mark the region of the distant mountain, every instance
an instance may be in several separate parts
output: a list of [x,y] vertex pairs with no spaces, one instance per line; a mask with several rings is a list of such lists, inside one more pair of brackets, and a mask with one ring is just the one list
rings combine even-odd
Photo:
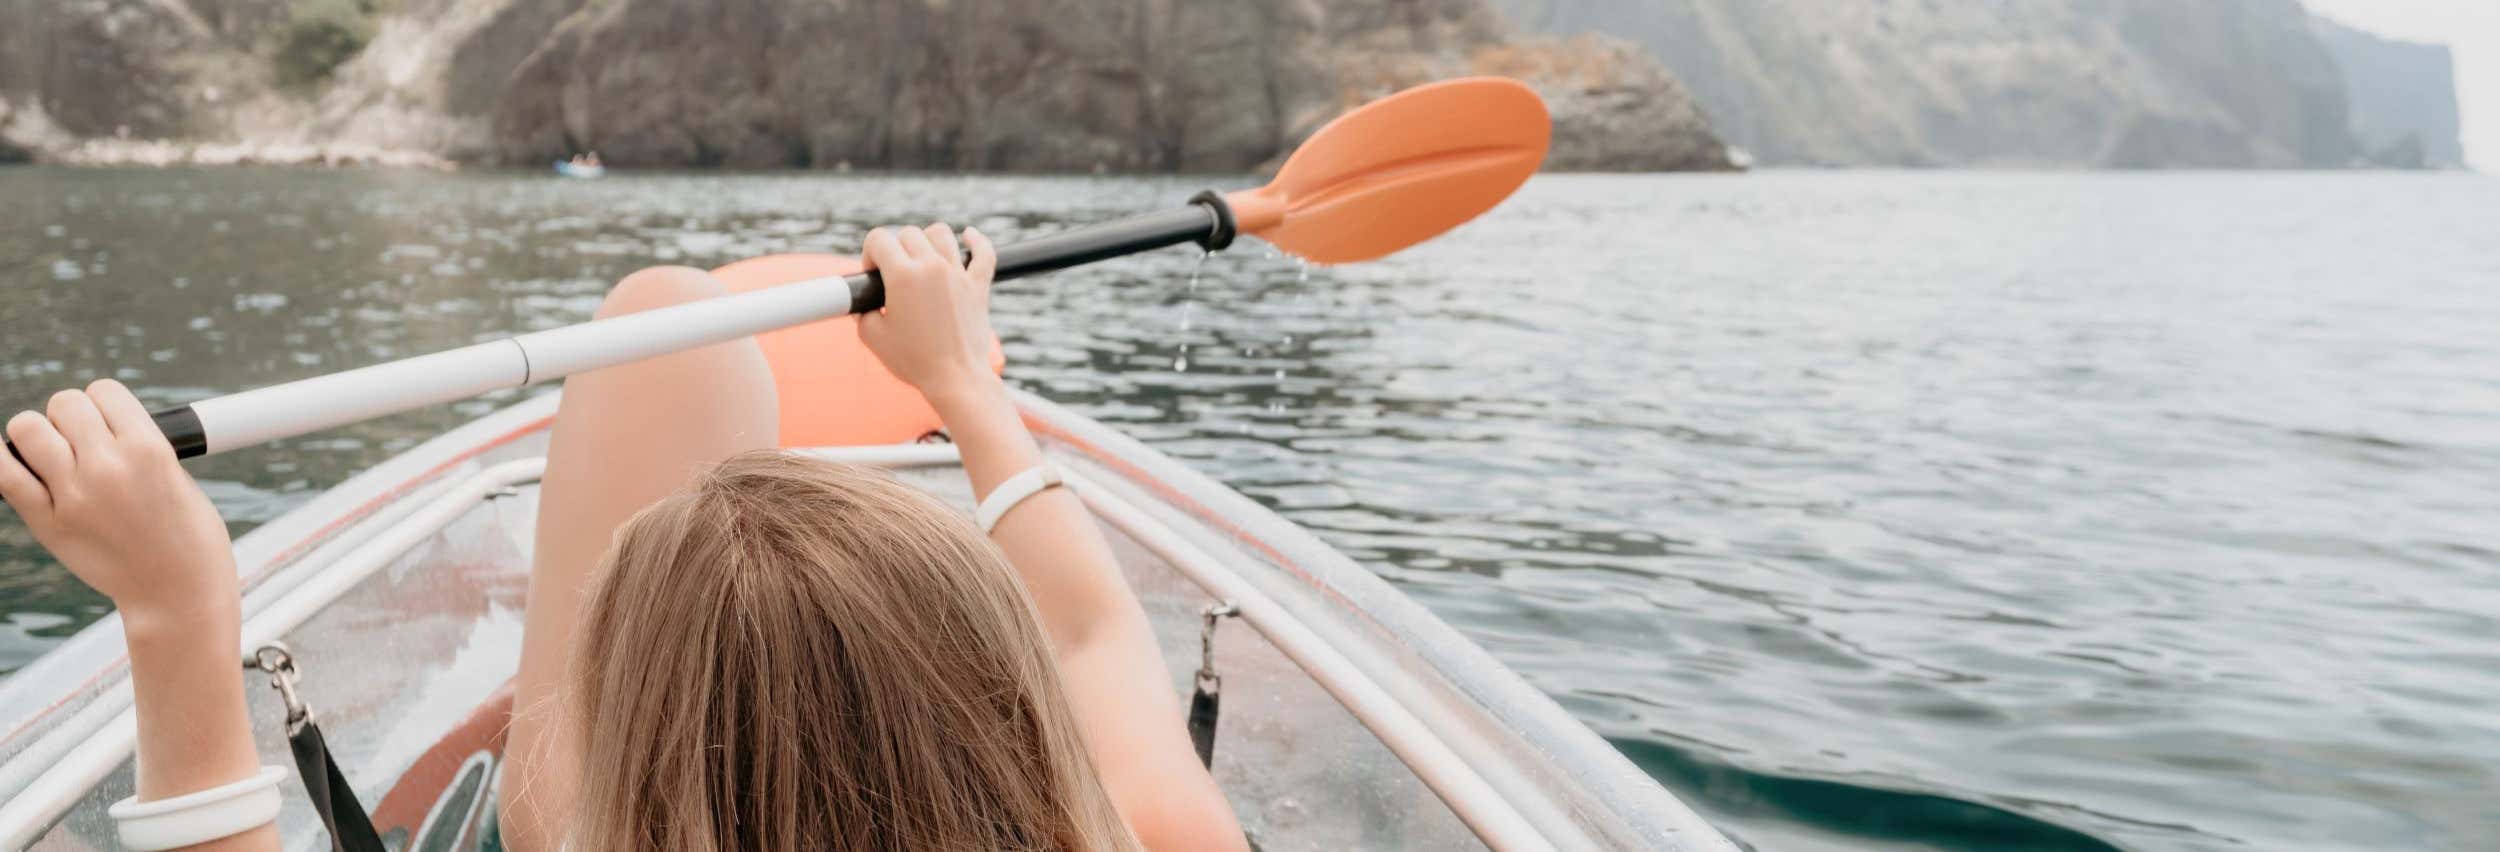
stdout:
[[2315,21],[2316,32],[2343,72],[2352,105],[2352,127],[2364,155],[2384,165],[2414,168],[2462,168],[2464,161],[2453,58],[2447,46],[2389,40],[2320,18]]
[[1767,163],[1908,166],[2159,167],[2342,167],[2359,155],[2343,72],[2310,27],[2308,12],[2295,0],[1675,0],[1496,0],[1522,25],[1551,32],[1601,31],[1643,43],[1694,92],[1722,136]]
[[1731,169],[1728,153],[1678,82],[1641,48],[1603,36],[1523,35],[1480,0],[849,0],[83,0],[0,0],[0,157],[68,162],[391,161],[538,164],[591,148],[617,166],[834,167],[1091,171],[1243,170],[1268,162],[1339,111],[1406,85],[1492,72],[1523,78],[1545,95],[1556,118],[1551,168],[1612,170]]

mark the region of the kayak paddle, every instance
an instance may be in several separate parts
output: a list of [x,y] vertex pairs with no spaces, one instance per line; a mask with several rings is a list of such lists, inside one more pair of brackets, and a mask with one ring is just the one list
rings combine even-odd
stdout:
[[[1488,210],[1515,191],[1539,167],[1548,146],[1551,125],[1542,100],[1523,84],[1503,78],[1477,77],[1426,84],[1371,102],[1330,122],[1301,145],[1266,186],[1224,194],[1203,191],[1181,207],[1051,234],[999,248],[995,281],[1018,278],[1187,242],[1213,252],[1227,247],[1238,233],[1254,234],[1290,254],[1321,264],[1372,260],[1429,239]],[[181,458],[218,453],[392,414],[838,316],[877,310],[884,305],[881,279],[872,271],[846,277],[830,277],[583,323],[231,394],[152,413]]]

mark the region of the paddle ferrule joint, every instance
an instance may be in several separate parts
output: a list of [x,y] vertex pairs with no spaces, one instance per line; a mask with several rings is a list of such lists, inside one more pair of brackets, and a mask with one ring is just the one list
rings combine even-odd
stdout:
[[881,278],[874,269],[857,275],[848,276],[845,280],[850,296],[850,306],[847,312],[854,315],[868,313],[881,309],[884,305],[884,290]]
[[1210,189],[1201,191],[1189,199],[1190,204],[1204,206],[1214,215],[1214,225],[1196,241],[1204,250],[1211,253],[1221,251],[1229,247],[1238,234],[1237,221],[1231,206],[1223,194]]
[[174,450],[178,458],[192,458],[207,454],[208,444],[204,426],[197,413],[191,406],[184,406],[152,412],[151,416]]

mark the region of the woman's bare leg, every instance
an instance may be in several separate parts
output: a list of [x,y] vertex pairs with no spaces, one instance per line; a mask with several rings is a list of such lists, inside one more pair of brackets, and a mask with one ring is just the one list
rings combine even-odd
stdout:
[[[500,807],[503,836],[517,852],[554,852],[567,837],[579,763],[577,743],[555,702],[572,646],[586,584],[620,524],[718,462],[742,451],[778,445],[778,402],[770,372],[759,346],[750,338],[578,375],[568,379],[554,424],[537,519],[534,569],[528,592],[521,665],[516,681],[515,710],[508,737]],[[724,295],[725,285],[698,269],[662,266],[637,272],[618,283],[596,314],[607,317]]]

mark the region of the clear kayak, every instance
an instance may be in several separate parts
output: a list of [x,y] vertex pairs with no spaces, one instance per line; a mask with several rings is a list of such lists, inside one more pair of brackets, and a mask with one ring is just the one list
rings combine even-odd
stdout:
[[554,161],[554,169],[558,174],[566,177],[583,178],[596,178],[603,177],[605,173],[604,165],[593,165],[563,161]]
[[[1222,679],[1223,711],[1214,749],[1214,772],[1262,849],[1733,849],[1715,830],[1544,695],[1372,574],[1255,502],[1102,425],[1033,396],[1018,397],[1024,415],[1112,539],[1161,636],[1176,691],[1185,691],[1200,661],[1201,609],[1222,599],[1240,610],[1214,630],[1214,668]],[[245,645],[283,639],[301,663],[303,694],[378,827],[402,849],[476,849],[491,834],[493,789],[517,654],[539,476],[557,395],[547,394],[472,422],[381,464],[236,541],[245,584]],[[0,684],[0,844],[13,850],[114,848],[107,805],[131,793],[134,726],[118,619],[106,618]],[[828,458],[882,467],[957,504],[970,504],[953,448],[941,442],[807,449]],[[250,689],[266,761],[288,764],[275,692]],[[291,848],[326,847],[310,805],[298,800],[281,820]]]

